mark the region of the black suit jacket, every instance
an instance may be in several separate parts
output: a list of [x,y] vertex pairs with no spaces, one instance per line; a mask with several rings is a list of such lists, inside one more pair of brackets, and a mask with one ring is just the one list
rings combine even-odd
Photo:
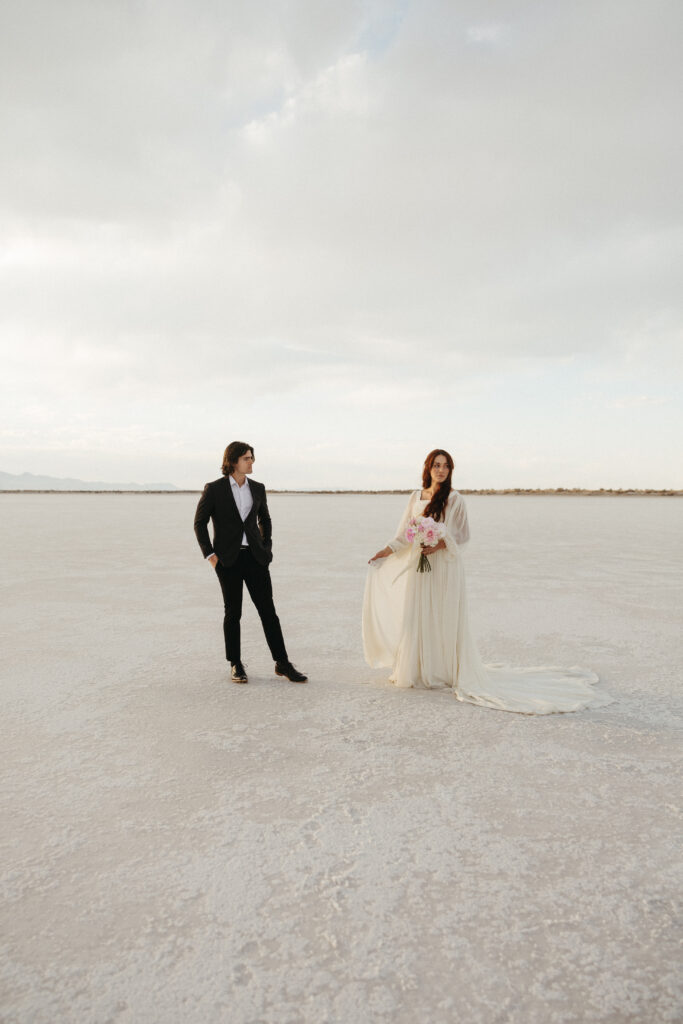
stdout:
[[[267,504],[265,488],[263,484],[247,479],[253,500],[253,507],[243,524],[233,493],[229,477],[222,478],[206,484],[195,513],[194,530],[200,547],[205,558],[214,553],[223,565],[230,566],[237,560],[245,532],[251,553],[260,564],[267,566],[272,560],[272,526]],[[209,538],[208,521],[213,521],[213,544]]]

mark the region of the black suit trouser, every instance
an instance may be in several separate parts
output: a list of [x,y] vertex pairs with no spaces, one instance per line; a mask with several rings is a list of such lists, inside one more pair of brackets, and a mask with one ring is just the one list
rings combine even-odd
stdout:
[[232,663],[241,660],[241,638],[240,623],[242,610],[243,584],[245,584],[261,620],[267,642],[274,661],[281,662],[288,660],[280,623],[274,606],[271,579],[268,568],[257,562],[249,549],[241,549],[235,564],[226,567],[219,561],[216,566],[216,572],[220,583],[224,601],[224,631],[226,655],[227,660]]

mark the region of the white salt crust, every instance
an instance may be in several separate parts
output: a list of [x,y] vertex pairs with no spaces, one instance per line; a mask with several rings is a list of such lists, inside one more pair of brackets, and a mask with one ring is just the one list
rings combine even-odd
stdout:
[[3,709],[1,1018],[4,1024],[91,1022],[99,1024],[299,1024],[385,1022],[393,1024],[572,1024],[680,1021],[683,1014],[680,965],[681,817],[676,782],[683,704],[679,682],[680,504],[674,499],[472,497],[467,499],[473,538],[466,554],[472,623],[486,661],[580,665],[595,669],[616,703],[597,711],[533,718],[463,705],[444,692],[398,691],[362,661],[359,620],[366,561],[392,533],[405,497],[273,496],[275,596],[291,657],[311,678],[305,687],[275,679],[255,611],[246,601],[243,633],[250,685],[229,684],[222,649],[220,594],[192,536],[193,496],[1,495]]

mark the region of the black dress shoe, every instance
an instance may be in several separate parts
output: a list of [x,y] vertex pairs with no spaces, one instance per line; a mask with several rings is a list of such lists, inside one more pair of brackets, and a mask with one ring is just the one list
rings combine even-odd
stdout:
[[290,662],[275,662],[275,671],[276,675],[285,677],[290,681],[298,683],[305,683],[307,680],[307,676],[298,671]]
[[248,683],[248,677],[241,661],[237,661],[231,664],[231,680],[235,683],[245,684]]

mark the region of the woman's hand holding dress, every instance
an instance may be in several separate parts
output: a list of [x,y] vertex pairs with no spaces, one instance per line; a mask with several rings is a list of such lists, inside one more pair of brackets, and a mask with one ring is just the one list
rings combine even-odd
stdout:
[[369,560],[368,564],[370,564],[376,560],[381,559],[387,557],[393,553],[392,547],[387,546],[378,552]]

